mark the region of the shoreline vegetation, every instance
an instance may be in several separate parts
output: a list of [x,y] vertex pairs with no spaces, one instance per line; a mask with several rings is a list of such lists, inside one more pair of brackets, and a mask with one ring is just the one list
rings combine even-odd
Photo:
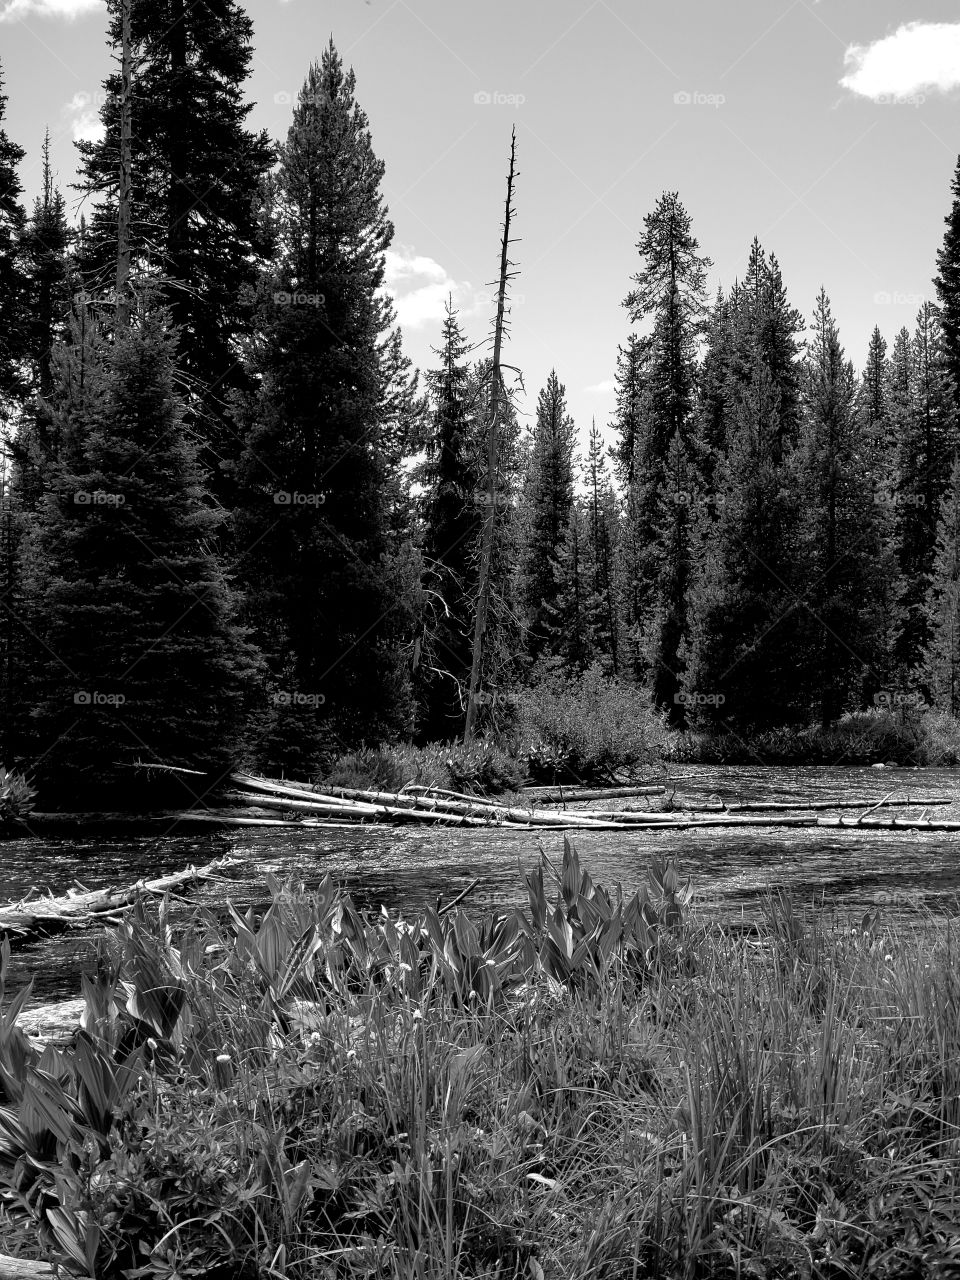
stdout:
[[270,878],[265,913],[201,908],[173,927],[166,904],[136,907],[105,939],[95,975],[81,978],[85,1008],[79,1028],[40,1047],[15,1025],[30,990],[0,994],[0,1253],[64,1263],[79,1276],[245,1280],[254,1277],[417,1280],[661,1277],[666,1280],[751,1276],[787,1278],[947,1276],[960,1261],[960,973],[952,924],[931,918],[920,931],[887,924],[877,910],[849,919],[772,897],[763,922],[745,932],[701,913],[673,863],[654,862],[636,894],[597,886],[566,839],[560,866],[545,852],[526,876],[524,908],[492,911],[455,901],[412,920],[361,914],[327,879],[313,896]]
[[[504,797],[525,805],[537,791],[575,788],[600,791],[669,781],[672,766],[720,765],[953,767],[960,763],[960,720],[930,708],[881,708],[847,713],[829,727],[810,725],[758,730],[696,732],[670,729],[646,696],[627,684],[588,676],[573,684],[517,694],[514,715],[495,733],[471,743],[388,744],[360,748],[328,759],[305,784],[328,790],[392,793],[425,787],[472,797]],[[124,781],[74,794],[43,789],[39,797],[27,774],[0,769],[0,830],[37,809],[55,826],[57,814],[100,815],[191,813],[200,822],[231,816],[239,826],[261,818],[242,812],[229,772],[216,775],[144,761],[124,771]]]

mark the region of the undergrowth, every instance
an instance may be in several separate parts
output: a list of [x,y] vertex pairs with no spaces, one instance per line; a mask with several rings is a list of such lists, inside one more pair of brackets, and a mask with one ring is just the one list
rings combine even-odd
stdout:
[[456,1279],[460,1277],[671,1277],[947,1277],[960,1268],[960,969],[948,921],[915,935],[887,928],[876,913],[845,923],[775,897],[755,934],[734,933],[692,910],[673,863],[651,865],[644,888],[629,898],[594,884],[569,843],[556,870],[546,855],[527,876],[523,910],[427,912],[417,921],[361,916],[327,878],[313,896],[270,880],[271,905],[262,916],[196,909],[186,927],[173,929],[167,907],[134,910],[83,984],[87,1013],[70,1045],[36,1050],[14,1025],[27,992],[14,997],[0,1019],[0,1198],[13,1221],[30,1223],[42,1250],[84,1276]]

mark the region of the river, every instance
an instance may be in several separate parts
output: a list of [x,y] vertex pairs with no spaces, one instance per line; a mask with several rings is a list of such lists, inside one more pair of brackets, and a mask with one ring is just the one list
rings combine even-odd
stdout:
[[[409,915],[440,897],[447,901],[477,877],[482,881],[469,900],[474,908],[524,903],[523,871],[536,864],[541,846],[556,861],[562,853],[561,833],[409,826],[371,826],[349,830],[241,829],[225,834],[63,839],[28,838],[0,841],[0,903],[16,900],[33,885],[62,894],[75,880],[90,888],[118,886],[228,854],[244,860],[231,874],[232,885],[206,884],[191,898],[215,906],[229,896],[240,909],[265,902],[264,872],[297,878],[310,889],[329,871],[361,907],[388,907]],[[757,917],[769,892],[783,890],[800,906],[815,901],[831,909],[860,912],[879,905],[887,917],[916,918],[927,914],[960,916],[960,833],[773,828],[570,833],[595,881],[612,888],[619,881],[627,894],[640,885],[650,859],[674,856],[682,874],[691,876],[697,900],[704,909],[728,917]],[[951,796],[953,804],[931,812],[960,819],[960,769],[810,767],[792,768],[687,766],[673,770],[679,799],[689,802],[720,794],[725,800],[859,798],[873,803],[892,791],[920,802],[933,795]],[[101,928],[91,926],[16,948],[11,963],[11,987],[33,975],[35,1003],[78,993],[78,973],[90,962]]]

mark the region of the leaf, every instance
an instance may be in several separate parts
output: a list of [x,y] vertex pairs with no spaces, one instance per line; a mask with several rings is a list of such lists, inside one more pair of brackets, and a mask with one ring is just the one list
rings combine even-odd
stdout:
[[83,1268],[88,1275],[87,1264],[87,1251],[85,1247],[85,1234],[82,1221],[69,1210],[61,1205],[46,1209],[46,1216],[58,1242],[71,1259]]

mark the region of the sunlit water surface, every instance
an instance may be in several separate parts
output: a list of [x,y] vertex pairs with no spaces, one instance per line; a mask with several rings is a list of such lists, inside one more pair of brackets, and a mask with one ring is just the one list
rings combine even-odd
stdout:
[[[216,907],[228,897],[242,910],[265,901],[264,873],[297,878],[310,889],[329,871],[362,908],[385,906],[409,915],[440,898],[447,902],[479,876],[481,882],[469,899],[474,908],[524,903],[523,871],[536,864],[541,846],[556,861],[562,853],[561,833],[496,829],[370,826],[351,830],[240,829],[224,834],[65,839],[31,838],[0,842],[0,903],[18,899],[33,885],[60,894],[76,880],[88,887],[119,886],[228,854],[243,860],[230,874],[231,884],[206,884],[190,898]],[[861,912],[879,904],[887,915],[910,920],[927,914],[960,916],[960,832],[855,831],[775,827],[759,829],[704,829],[683,831],[579,832],[572,834],[584,864],[597,882],[612,887],[619,881],[627,893],[640,885],[650,859],[674,856],[682,873],[691,876],[699,903],[724,917],[757,917],[771,891],[785,891],[799,905],[816,901],[839,911]],[[846,798],[875,802],[891,791],[922,803],[925,796],[950,795],[954,804],[930,813],[960,819],[960,769],[691,767],[674,771],[679,798],[689,802],[718,794],[729,800]],[[79,973],[90,963],[101,928],[77,929],[15,950],[11,967],[14,984],[33,975],[36,1001],[78,994]]]

